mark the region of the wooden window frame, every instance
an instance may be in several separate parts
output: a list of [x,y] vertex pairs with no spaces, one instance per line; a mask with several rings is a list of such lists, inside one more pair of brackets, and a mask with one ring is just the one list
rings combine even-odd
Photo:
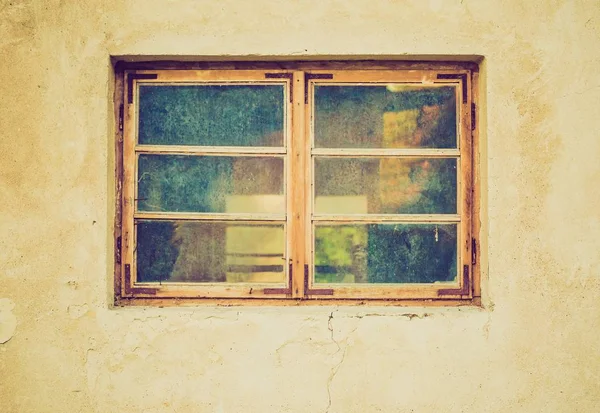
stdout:
[[[478,242],[475,235],[479,233],[479,193],[477,174],[478,134],[476,123],[476,111],[478,96],[478,65],[468,62],[346,61],[279,61],[275,62],[119,62],[115,65],[116,205],[114,240],[115,246],[114,296],[116,305],[300,305],[353,305],[444,306],[481,305],[481,295]],[[149,219],[174,218],[184,220],[222,220],[233,221],[258,220],[285,223],[287,256],[286,285],[270,285],[254,283],[176,283],[160,284],[135,282],[134,238],[135,230],[134,219]],[[148,145],[138,145],[135,138],[137,85],[144,83],[200,82],[283,84],[290,103],[287,109],[285,147],[207,147]],[[369,83],[392,82],[453,86],[457,88],[459,149],[312,149],[312,105],[314,84]],[[311,272],[312,222],[409,223],[459,223],[459,273],[455,284],[425,284],[313,285]],[[134,211],[136,166],[138,153],[192,155],[281,156],[285,157],[286,214],[143,213]],[[370,157],[375,156],[413,157],[418,156],[459,158],[458,213],[453,215],[353,215],[330,217],[311,213],[313,198],[311,187],[314,155]]]

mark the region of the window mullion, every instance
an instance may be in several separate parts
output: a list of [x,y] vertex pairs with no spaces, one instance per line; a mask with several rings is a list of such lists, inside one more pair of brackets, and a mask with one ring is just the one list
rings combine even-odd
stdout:
[[301,298],[304,294],[303,278],[306,261],[306,205],[305,200],[309,193],[307,188],[308,182],[306,178],[307,174],[307,150],[306,107],[304,103],[304,71],[294,71],[292,82],[293,98],[291,111],[292,125],[291,141],[289,158],[290,166],[290,179],[288,183],[288,190],[290,194],[290,208],[288,208],[288,218],[290,238],[289,246],[290,269],[292,271],[291,288],[293,298]]

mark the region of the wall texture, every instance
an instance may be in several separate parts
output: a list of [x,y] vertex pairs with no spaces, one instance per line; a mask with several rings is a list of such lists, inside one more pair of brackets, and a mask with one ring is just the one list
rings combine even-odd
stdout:
[[[597,1],[384,0],[238,1],[202,1],[0,0],[0,126],[0,411],[5,412],[477,412],[597,412],[600,408],[600,165],[600,115],[600,8]],[[482,172],[484,204],[484,252],[486,309],[360,308],[208,308],[181,309],[109,308],[112,271],[113,159],[110,55],[245,55],[485,55]]]

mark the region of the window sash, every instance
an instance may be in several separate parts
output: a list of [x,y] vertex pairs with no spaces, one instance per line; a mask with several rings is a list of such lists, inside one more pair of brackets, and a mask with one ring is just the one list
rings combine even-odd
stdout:
[[[403,70],[304,70],[300,67],[296,70],[147,70],[125,71],[122,85],[124,105],[122,163],[122,229],[120,277],[118,294],[123,297],[156,298],[233,298],[278,300],[292,298],[318,298],[322,300],[429,300],[434,299],[459,300],[472,299],[472,291],[460,291],[467,284],[479,286],[468,259],[471,255],[473,191],[472,166],[471,102],[473,101],[470,71],[463,69]],[[195,284],[171,283],[158,286],[135,282],[134,233],[135,221],[142,219],[205,221],[250,221],[285,222],[287,235],[286,246],[289,265],[285,265],[287,283],[278,286],[289,291],[284,294],[265,294],[265,289],[272,288],[274,284],[262,285],[251,283],[201,283]],[[313,120],[314,116],[314,85],[391,83],[420,84],[427,86],[455,86],[457,90],[468,89],[466,102],[457,103],[459,136],[458,149],[416,148],[397,149],[314,148]],[[236,147],[177,145],[151,145],[137,144],[137,89],[139,84],[201,84],[205,82],[227,84],[285,84],[285,120],[286,138],[284,147]],[[455,223],[459,224],[458,239],[458,262],[457,283],[423,284],[391,284],[335,285],[333,295],[305,295],[304,272],[308,267],[308,290],[316,290],[324,288],[318,283],[313,283],[312,268],[313,223],[327,222],[370,223]],[[135,211],[136,175],[138,154],[268,156],[285,156],[287,214],[236,214],[149,212]],[[458,174],[457,214],[314,214],[311,185],[315,176],[311,166],[315,156],[344,157],[454,158],[459,160]],[[132,81],[134,100],[132,104],[127,104],[128,77],[130,73],[143,74],[157,74],[157,79],[136,79]],[[318,74],[333,74],[333,79],[310,79],[305,82],[305,73]],[[447,74],[468,75],[463,78],[438,79],[440,72]],[[266,73],[292,74],[289,78],[264,78]],[[462,269],[467,261],[470,269],[467,282],[462,276]],[[124,275],[125,265],[129,265],[129,281]],[[303,101],[306,92],[309,104]],[[457,101],[461,100],[461,94],[457,93]]]

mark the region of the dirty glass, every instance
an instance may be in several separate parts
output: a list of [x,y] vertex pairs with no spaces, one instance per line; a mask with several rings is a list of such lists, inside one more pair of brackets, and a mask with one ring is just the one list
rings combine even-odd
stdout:
[[315,86],[314,132],[315,148],[457,148],[457,138],[456,88],[452,87],[430,87],[402,84],[389,84],[387,85],[361,85],[349,86],[323,85]]
[[260,146],[271,147],[284,145],[284,85],[278,85],[144,85],[139,87],[139,111],[138,142],[142,144],[169,145],[244,146]]
[[315,213],[330,214],[443,214],[456,213],[457,181],[456,159],[444,158],[394,158],[390,157],[372,158],[352,158],[316,157],[315,162]]
[[284,162],[282,157],[260,157],[160,155],[141,155],[138,160],[138,211],[228,213],[285,213],[284,178]]
[[173,221],[157,221],[143,220],[136,223],[137,282],[191,282],[200,283],[207,282],[252,283],[284,283],[286,279],[285,274],[285,233],[283,224],[271,223],[199,222]]
[[315,233],[314,271],[315,283],[429,283],[454,281],[456,277],[457,257],[457,224],[345,224],[341,225],[317,224],[314,229]]

